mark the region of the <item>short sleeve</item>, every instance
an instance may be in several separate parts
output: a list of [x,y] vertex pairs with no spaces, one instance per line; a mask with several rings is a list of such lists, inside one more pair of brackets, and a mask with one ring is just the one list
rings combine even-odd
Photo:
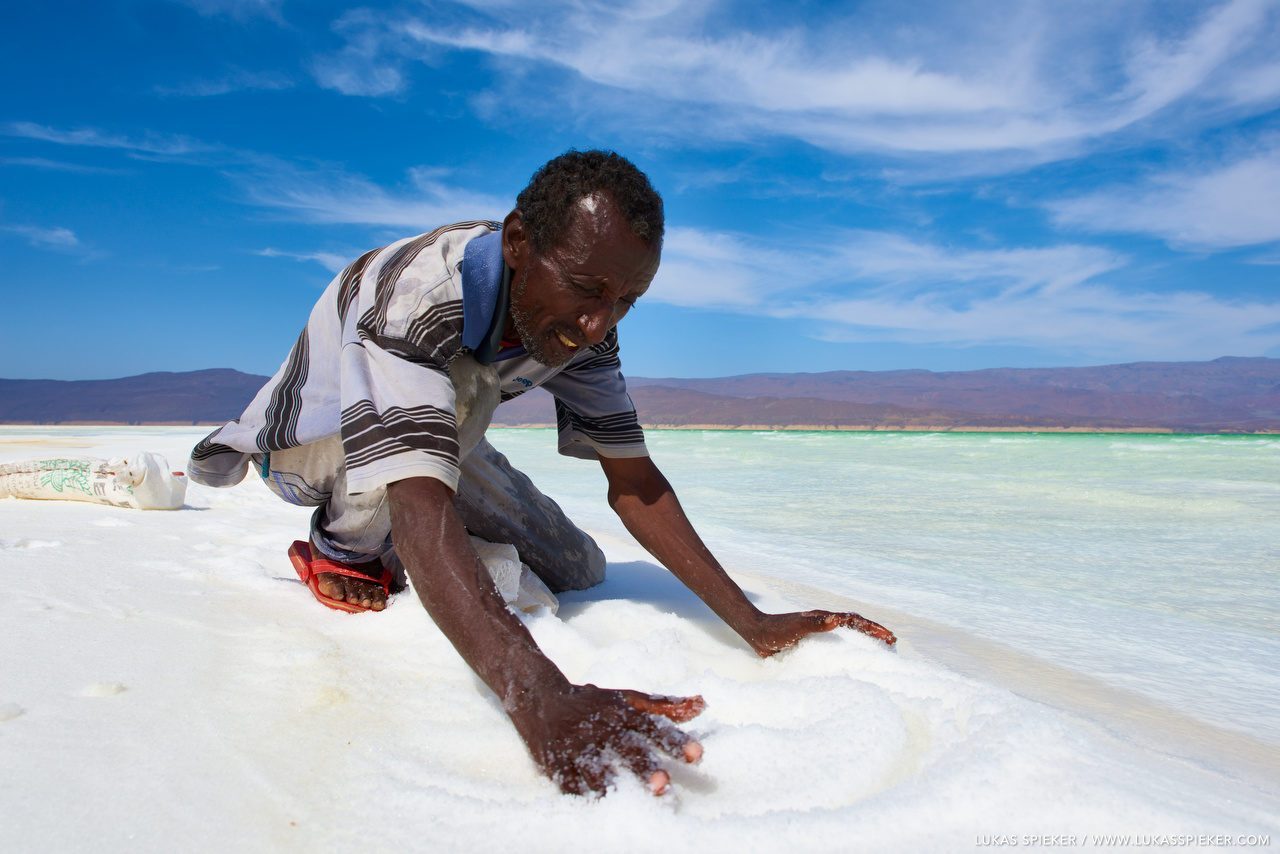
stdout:
[[436,478],[456,491],[460,473],[454,387],[444,366],[422,364],[388,350],[384,343],[367,340],[345,346],[341,361],[341,436],[349,493],[367,492],[407,478],[426,476]]
[[648,455],[642,431],[622,373],[616,328],[610,331],[605,340],[579,355],[562,371],[543,384],[555,399],[560,454],[586,459],[643,457]]
[[349,315],[340,361],[341,437],[349,493],[367,492],[405,478],[432,476],[456,491],[460,472],[454,386],[448,372],[449,361],[460,349],[463,310],[461,298],[451,279],[448,265],[439,258],[441,246],[425,253],[440,231],[396,247],[379,269],[368,273],[359,293],[358,310]]

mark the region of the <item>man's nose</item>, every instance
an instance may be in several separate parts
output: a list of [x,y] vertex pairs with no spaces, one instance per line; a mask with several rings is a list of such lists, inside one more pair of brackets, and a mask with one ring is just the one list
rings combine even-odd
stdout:
[[578,324],[588,346],[599,344],[616,324],[616,306],[602,305],[593,310],[580,316]]

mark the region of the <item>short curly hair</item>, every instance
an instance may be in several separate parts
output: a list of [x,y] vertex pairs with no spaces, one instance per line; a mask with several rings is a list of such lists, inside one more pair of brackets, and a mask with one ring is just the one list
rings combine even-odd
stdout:
[[630,223],[633,233],[651,245],[661,245],[664,232],[663,201],[646,176],[629,160],[613,151],[601,150],[570,150],[551,160],[538,169],[517,198],[517,206],[535,251],[545,252],[558,244],[567,231],[573,210],[580,199],[598,192],[607,193]]

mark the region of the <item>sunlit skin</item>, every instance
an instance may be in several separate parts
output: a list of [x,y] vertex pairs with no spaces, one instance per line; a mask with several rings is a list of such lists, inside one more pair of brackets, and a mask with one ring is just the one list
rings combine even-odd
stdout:
[[581,348],[600,343],[648,289],[659,267],[660,250],[636,236],[611,200],[590,195],[579,202],[575,218],[564,239],[543,254],[534,252],[518,210],[507,216],[502,234],[504,259],[514,272],[508,334],[516,333],[531,356],[543,364],[558,365],[568,361]]
[[[432,477],[397,481],[388,488],[394,542],[422,604],[462,657],[498,697],[539,768],[567,794],[603,794],[619,773],[636,775],[655,795],[666,791],[671,781],[665,762],[698,762],[704,753],[702,745],[674,724],[693,720],[706,706],[701,696],[671,697],[571,683],[541,651],[523,624],[505,604],[475,551],[454,508],[450,488]],[[534,252],[518,210],[506,216],[502,237],[504,258],[513,271],[512,308],[507,335],[518,334],[531,356],[548,365],[562,364],[580,349],[600,342],[647,290],[659,266],[660,250],[636,236],[607,195],[581,199],[564,239],[545,253]],[[708,605],[762,658],[781,652],[811,634],[851,627],[891,646],[897,641],[891,631],[856,614],[819,611],[767,615],[755,607],[714,558],[690,523],[668,481],[649,457],[599,460],[608,482],[608,502],[637,541]],[[378,586],[333,576],[320,580],[323,593],[381,610],[386,599]]]

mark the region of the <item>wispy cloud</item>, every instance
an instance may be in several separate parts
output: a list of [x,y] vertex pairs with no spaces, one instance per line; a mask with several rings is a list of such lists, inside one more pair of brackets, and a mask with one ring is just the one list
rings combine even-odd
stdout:
[[272,168],[239,176],[249,203],[274,210],[293,219],[322,224],[352,224],[384,226],[424,231],[446,222],[483,217],[501,219],[510,210],[511,202],[446,183],[438,170],[420,167],[409,170],[404,186],[389,190],[364,177],[333,169],[301,170],[287,164],[275,163]]
[[1246,154],[1224,164],[1166,172],[1129,186],[1117,186],[1078,197],[1050,202],[1047,206],[1058,224],[1093,231],[1135,232],[1153,235],[1175,246],[1193,249],[1223,249],[1280,241],[1280,142],[1267,149]]
[[1280,248],[1274,251],[1261,253],[1245,259],[1246,263],[1263,266],[1280,266]]
[[809,321],[816,337],[842,341],[886,341],[956,345],[1011,344],[1053,349],[1070,355],[1124,359],[1199,359],[1231,353],[1258,355],[1280,344],[1280,302],[1234,301],[1194,291],[1163,292],[1125,291],[1105,281],[1128,264],[1127,257],[1085,245],[992,249],[955,248],[882,231],[832,232],[809,242],[765,245],[745,237],[673,228],[664,248],[663,266],[647,299],[748,314]]
[[310,64],[310,70],[318,85],[346,95],[380,97],[400,94],[408,84],[403,72],[405,40],[386,16],[358,9],[341,16],[333,25],[333,30],[346,41],[339,51],[315,57]]
[[766,245],[751,237],[684,228],[671,228],[665,241],[662,271],[650,294],[672,304],[704,306],[766,306],[777,297],[814,299],[820,295],[856,289],[910,299],[925,292],[933,298],[971,299],[980,293],[1007,296],[1036,292],[1047,293],[1076,286],[1124,266],[1128,260],[1118,254],[1091,246],[1063,245],[1039,248],[957,249],[915,240],[896,233],[861,230],[830,231],[817,241],[811,235],[793,244]]
[[16,235],[22,238],[33,248],[53,251],[79,253],[85,249],[75,233],[70,229],[62,227],[46,227],[22,224],[0,224],[0,232]]
[[174,1],[193,9],[205,17],[225,16],[241,22],[260,18],[283,24],[284,20],[282,13],[283,0],[176,0]]
[[269,247],[254,251],[254,254],[262,257],[279,258],[285,258],[301,262],[313,262],[319,264],[332,273],[337,273],[344,269],[355,256],[351,256],[321,251],[305,253],[290,252]]
[[[721,138],[792,137],[842,153],[877,151],[901,155],[1024,152],[1002,168],[1062,156],[1116,132],[1159,135],[1227,108],[1258,112],[1280,100],[1280,74],[1270,48],[1280,37],[1280,8],[1266,0],[1234,0],[1209,7],[1179,26],[1171,26],[1157,1],[1139,5],[1032,3],[997,8],[988,3],[948,4],[897,15],[892,27],[873,3],[846,19],[824,16],[822,28],[807,28],[802,17],[749,31],[736,22],[733,6],[709,2],[637,8],[607,4],[546,5],[512,25],[510,16],[488,1],[468,3],[469,12],[443,21],[439,15],[352,29],[350,51],[363,58],[404,55],[406,40],[419,45],[419,58],[433,62],[442,50],[475,52],[493,58],[510,92],[498,100],[513,109],[523,101],[547,110],[547,98],[559,98],[613,121],[651,127],[654,134],[698,131]],[[397,70],[387,92],[400,92],[404,79]],[[561,72],[554,88],[538,70]]]
[[123,170],[105,167],[34,157],[2,157],[0,161],[0,165],[15,167],[24,167],[50,171],[56,171],[80,174],[123,174]]
[[191,97],[214,97],[242,91],[281,91],[294,87],[294,81],[289,77],[281,73],[269,71],[250,71],[242,69],[234,69],[219,77],[194,80],[172,85],[157,85],[153,90],[158,94],[166,96]]
[[59,129],[28,122],[16,122],[0,126],[0,134],[64,145],[116,149],[138,156],[174,159],[218,169],[241,189],[244,202],[275,211],[289,219],[322,224],[358,224],[422,230],[447,222],[482,217],[501,219],[511,209],[511,199],[487,195],[448,181],[449,170],[422,166],[409,168],[400,187],[387,188],[333,164],[301,164],[258,152],[237,150],[183,136],[158,135],[124,136],[95,128]]
[[139,154],[166,156],[178,156],[211,152],[215,148],[186,136],[148,133],[140,137],[132,137],[115,134],[94,128],[82,128],[69,130],[59,129],[31,122],[19,121],[0,126],[0,133],[6,136],[30,139],[61,145],[116,149]]
[[969,344],[989,343],[1026,345],[1076,355],[1123,360],[1169,359],[1174,360],[1208,359],[1223,355],[1262,355],[1280,345],[1280,303],[1243,300],[1222,300],[1204,292],[1132,293],[1093,284],[1048,295],[1033,294],[1020,298],[985,298],[960,308],[932,299],[904,301],[877,297],[836,300],[778,314],[828,323],[828,336],[834,340]]

